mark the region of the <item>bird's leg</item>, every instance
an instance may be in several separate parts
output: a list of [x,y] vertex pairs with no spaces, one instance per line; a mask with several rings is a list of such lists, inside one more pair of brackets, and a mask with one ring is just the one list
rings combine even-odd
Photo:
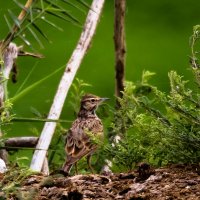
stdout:
[[75,174],[78,175],[78,170],[77,161],[74,165],[75,169]]
[[87,163],[89,168],[94,175],[94,171],[91,165],[91,155],[88,155],[87,158]]

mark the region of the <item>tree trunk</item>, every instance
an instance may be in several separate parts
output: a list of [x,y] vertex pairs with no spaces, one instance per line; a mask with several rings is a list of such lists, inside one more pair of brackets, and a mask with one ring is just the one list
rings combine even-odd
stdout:
[[122,93],[124,90],[124,86],[125,66],[125,55],[126,51],[125,36],[125,16],[126,0],[115,0],[115,15],[114,30],[114,34],[115,54],[115,72],[116,72],[115,76],[116,82],[115,91],[115,95],[118,97],[122,97]]
[[[124,87],[125,67],[125,55],[126,51],[125,36],[125,16],[126,0],[115,0],[115,10],[114,29],[114,35],[115,55],[115,96],[121,98],[123,95]],[[104,173],[111,173],[111,171],[112,161],[108,160],[105,161],[106,164],[103,166],[102,171]],[[122,140],[118,133],[114,138],[112,142],[113,146],[114,145],[120,141],[118,140]],[[120,107],[119,101],[117,99],[116,104],[116,108]],[[123,132],[123,131],[124,130],[120,131]]]

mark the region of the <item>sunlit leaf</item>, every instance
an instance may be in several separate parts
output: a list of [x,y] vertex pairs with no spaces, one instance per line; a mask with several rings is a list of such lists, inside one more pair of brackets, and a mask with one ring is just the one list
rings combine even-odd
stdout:
[[24,37],[25,36],[19,35],[19,37],[26,45],[31,47],[31,43]]
[[58,26],[54,23],[48,20],[44,17],[41,18],[41,19],[48,24],[57,29],[60,31],[63,31],[63,29]]

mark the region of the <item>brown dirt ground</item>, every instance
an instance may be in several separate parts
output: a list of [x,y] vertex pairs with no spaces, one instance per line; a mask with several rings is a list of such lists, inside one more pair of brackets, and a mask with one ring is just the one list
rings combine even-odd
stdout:
[[187,166],[181,165],[172,165],[170,166],[152,170],[146,169],[140,169],[143,171],[135,171],[130,173],[126,173],[103,175],[78,175],[70,177],[65,177],[61,175],[54,175],[47,177],[40,175],[33,175],[26,179],[16,192],[11,193],[9,199],[22,199],[45,200],[49,199],[56,200],[90,200],[94,199],[101,200],[109,199],[124,200],[171,200],[175,199],[182,200],[200,200],[200,166],[198,165]]

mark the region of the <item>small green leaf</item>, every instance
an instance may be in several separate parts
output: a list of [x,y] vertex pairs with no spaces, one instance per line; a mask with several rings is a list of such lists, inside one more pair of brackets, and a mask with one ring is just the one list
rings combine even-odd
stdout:
[[30,42],[24,37],[26,36],[18,35],[21,40],[28,46],[32,48],[32,46]]
[[42,43],[37,35],[31,28],[32,27],[28,27],[28,29],[33,36],[40,46],[41,48],[45,48],[44,47]]
[[16,0],[13,0],[14,3],[19,7],[24,10],[28,13],[29,12],[29,8],[28,10],[26,7],[23,7],[25,6]]
[[43,0],[40,0],[40,2],[42,10],[44,10],[44,4]]
[[148,71],[143,71],[142,78],[142,82],[143,84],[147,84],[149,79],[156,74],[156,73]]
[[63,29],[52,22],[48,20],[44,17],[41,17],[42,20],[53,27],[60,31],[63,31]]
[[13,21],[16,26],[20,28],[20,22],[16,16],[14,15],[12,11],[8,9],[8,12]]
[[30,108],[31,112],[32,113],[39,118],[42,118],[42,114],[34,107],[32,107]]
[[193,31],[198,31],[196,30],[200,29],[200,25],[196,25],[194,26],[193,27]]
[[5,20],[9,29],[9,31],[12,31],[12,27],[7,17],[6,16],[5,14],[4,16]]
[[90,5],[84,1],[82,0],[76,0],[76,1],[85,7],[89,9],[90,9]]
[[67,0],[60,0],[63,2],[71,6],[84,13],[85,15],[86,12],[78,6],[76,4],[72,3]]
[[69,13],[69,12],[65,10],[61,7],[58,5],[54,3],[49,1],[50,0],[43,0],[54,8],[59,9],[60,13],[64,14],[66,16],[72,20],[72,21],[78,23],[76,24],[80,24],[80,23],[75,17],[70,14]]
[[30,21],[33,22],[33,9],[31,5],[30,8]]
[[56,17],[68,22],[72,22],[68,19],[67,19],[64,17],[54,12],[47,10],[44,12],[46,13]]
[[50,44],[50,41],[46,35],[36,24],[32,22],[32,26],[44,37]]

